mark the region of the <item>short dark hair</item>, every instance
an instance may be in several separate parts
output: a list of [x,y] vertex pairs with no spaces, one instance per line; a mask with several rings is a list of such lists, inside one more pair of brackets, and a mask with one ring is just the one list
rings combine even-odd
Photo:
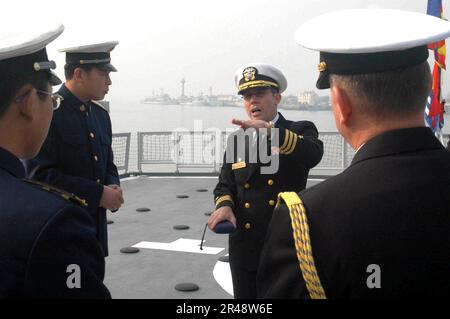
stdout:
[[341,75],[331,74],[330,79],[331,86],[335,85],[339,85],[348,90],[351,96],[356,97],[364,113],[375,118],[381,118],[392,115],[398,116],[403,115],[411,115],[424,110],[425,104],[431,88],[431,76],[429,64],[425,61],[417,65],[403,69],[385,72],[367,74],[347,75]]
[[74,72],[76,68],[80,68],[88,72],[94,68],[95,68],[95,66],[91,64],[90,65],[72,64],[65,64],[64,68],[65,74],[65,78],[66,80],[70,80],[73,78]]
[[[30,84],[37,89],[46,91],[50,81],[50,73],[42,71],[30,74],[4,75],[0,74],[0,118],[5,114],[16,95],[19,90],[25,85]],[[41,100],[45,100],[46,96],[38,95]]]

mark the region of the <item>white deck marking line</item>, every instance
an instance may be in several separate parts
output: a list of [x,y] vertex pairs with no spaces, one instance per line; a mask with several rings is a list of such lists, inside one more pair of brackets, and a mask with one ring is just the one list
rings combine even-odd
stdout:
[[131,177],[122,178],[120,179],[121,183],[122,181],[126,181],[135,180],[141,178],[138,176],[133,176]]
[[225,262],[217,261],[213,270],[213,275],[216,281],[221,287],[223,289],[229,294],[234,297],[234,295],[231,272],[230,267],[228,262]]
[[172,251],[193,253],[202,254],[209,254],[214,255],[218,254],[226,248],[210,247],[203,246],[203,250],[200,250],[200,244],[201,240],[187,239],[181,238],[171,243],[152,242],[142,241],[131,247],[147,249],[151,249]]

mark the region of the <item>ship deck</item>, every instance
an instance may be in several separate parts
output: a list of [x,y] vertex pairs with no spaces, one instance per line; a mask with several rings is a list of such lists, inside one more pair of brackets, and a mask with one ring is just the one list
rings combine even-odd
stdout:
[[[231,280],[228,263],[217,260],[228,254],[228,236],[214,233],[207,230],[204,244],[205,248],[201,254],[199,246],[204,227],[208,217],[204,214],[214,210],[212,192],[217,182],[217,177],[140,177],[126,178],[122,181],[125,203],[117,213],[108,213],[108,219],[114,223],[108,225],[109,239],[109,255],[106,259],[106,268],[105,283],[110,290],[113,298],[162,299],[233,299]],[[200,288],[196,291],[190,292],[176,291],[175,286],[180,283],[194,283]],[[119,252],[123,247],[140,246],[139,252],[130,254]],[[190,229],[182,230],[173,229],[174,225],[187,225]],[[308,180],[308,187],[317,184],[320,180]],[[138,212],[137,208],[150,208],[149,212]],[[185,195],[189,198],[178,198],[179,195]]]

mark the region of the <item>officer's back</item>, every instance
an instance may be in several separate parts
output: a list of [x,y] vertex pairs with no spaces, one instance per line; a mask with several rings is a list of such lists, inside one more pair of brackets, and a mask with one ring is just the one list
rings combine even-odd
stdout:
[[[95,230],[92,219],[84,210],[56,194],[49,193],[38,186],[19,179],[24,177],[24,171],[19,161],[14,162],[13,156],[0,149],[0,160],[3,164],[5,159],[9,159],[10,166],[1,165],[0,172],[0,204],[2,208],[0,215],[0,273],[0,298],[9,297],[108,297],[109,293],[102,283],[105,265],[100,248],[96,243]],[[70,275],[75,273],[72,264],[80,270],[80,287],[76,287],[77,278],[69,279]],[[70,288],[72,283],[75,287]]]
[[[356,151],[351,165],[340,174],[297,194],[292,192],[280,194],[280,204],[273,214],[259,268],[259,296],[267,298],[281,297],[300,298],[427,298],[448,296],[450,289],[449,261],[450,243],[450,155],[428,127],[424,125],[423,113],[431,84],[431,75],[428,63],[428,43],[450,37],[450,23],[422,14],[396,10],[370,9],[338,11],[320,16],[304,24],[297,33],[297,40],[301,45],[320,51],[318,89],[330,89],[336,125],[342,136]],[[360,27],[352,30],[355,23]]]
[[[308,206],[311,238],[322,238],[314,241],[314,253],[317,257],[316,264],[320,268],[321,280],[329,298],[402,298],[422,296],[444,296],[450,294],[449,256],[443,252],[450,252],[450,155],[426,127],[388,132],[374,138],[359,152],[346,172],[301,193],[301,198]],[[395,153],[374,156],[378,144],[386,144],[388,139],[400,141],[391,143],[395,148]]]

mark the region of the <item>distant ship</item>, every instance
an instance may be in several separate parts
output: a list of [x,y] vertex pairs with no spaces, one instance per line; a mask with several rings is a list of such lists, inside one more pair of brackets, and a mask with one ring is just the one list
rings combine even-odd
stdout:
[[154,94],[150,97],[148,97],[141,101],[141,103],[146,104],[168,105],[178,104],[178,101],[171,99],[169,95],[162,92],[161,94],[157,95]]
[[178,103],[178,102],[173,100],[168,97],[163,97],[159,96],[157,97],[148,97],[141,101],[141,103],[146,104],[169,105],[179,104]]

